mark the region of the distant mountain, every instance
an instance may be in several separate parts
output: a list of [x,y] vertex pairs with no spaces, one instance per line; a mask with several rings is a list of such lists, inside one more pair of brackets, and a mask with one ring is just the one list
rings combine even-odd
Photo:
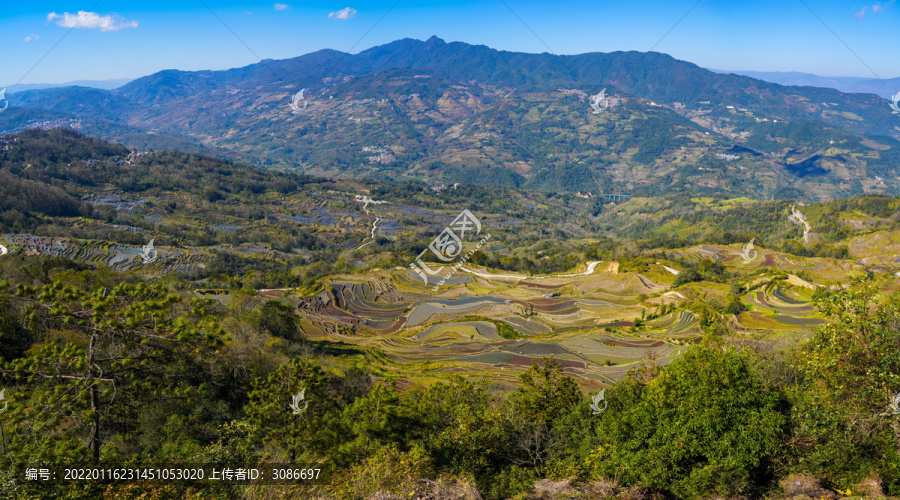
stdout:
[[8,94],[29,90],[35,90],[51,88],[56,88],[74,86],[87,87],[108,90],[112,90],[128,83],[134,79],[126,78],[128,79],[92,80],[80,80],[72,81],[60,84],[24,84],[10,85],[5,89]]
[[711,69],[711,71],[719,73],[732,73],[782,85],[799,86],[808,86],[830,88],[849,93],[870,93],[889,99],[898,92],[900,92],[900,77],[881,80],[874,78],[852,77],[824,77],[808,73],[793,72],[724,71]]
[[233,153],[204,145],[195,141],[160,132],[87,116],[83,117],[68,113],[35,108],[10,108],[0,114],[0,136],[17,133],[29,129],[37,129],[48,130],[62,127],[71,128],[95,137],[101,137],[127,146],[132,149],[145,150],[152,149],[156,150],[171,149],[191,153],[200,153],[228,157],[236,157]]
[[[364,176],[380,179],[419,179],[434,183],[465,182],[560,190],[591,196],[597,193],[661,194],[679,192],[819,199],[876,192],[900,194],[900,121],[883,98],[869,94],[844,93],[828,88],[785,86],[735,74],[719,74],[660,53],[620,52],[561,56],[507,52],[433,37],[425,41],[403,39],[354,54],[325,50],[286,60],[272,60],[224,71],[161,71],[112,90],[71,87],[19,92],[10,98],[10,110],[0,115],[0,131],[20,126],[11,110],[36,108],[190,141],[266,166],[329,177]],[[587,96],[605,92],[604,109],[595,113]],[[133,148],[140,138],[132,134],[125,143]]]

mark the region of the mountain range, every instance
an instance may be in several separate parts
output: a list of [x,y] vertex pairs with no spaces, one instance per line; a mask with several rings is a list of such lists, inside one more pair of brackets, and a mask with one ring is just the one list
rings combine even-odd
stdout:
[[887,79],[858,77],[829,77],[800,72],[774,72],[752,71],[725,71],[712,69],[718,73],[732,73],[782,85],[795,86],[807,86],[831,88],[848,93],[869,93],[878,95],[888,100],[900,90],[900,77]]
[[6,92],[10,94],[28,90],[36,90],[50,88],[56,88],[74,86],[78,86],[96,88],[109,90],[117,88],[133,80],[130,78],[123,78],[121,79],[95,80],[79,80],[71,81],[59,84],[46,83],[32,84],[20,84],[10,85],[6,87]]
[[[68,87],[22,91],[10,96],[10,108],[0,115],[0,133],[69,120],[84,132],[137,148],[172,148],[202,151],[274,168],[328,177],[350,176],[400,180],[417,179],[439,185],[456,182],[500,185],[575,192],[583,196],[618,193],[653,195],[675,192],[779,198],[825,199],[871,193],[900,194],[900,120],[883,97],[814,87],[785,86],[741,75],[716,73],[660,53],[618,52],[563,56],[509,52],[432,37],[426,41],[403,39],[354,54],[323,50],[286,60],[272,60],[224,71],[160,71],[111,90],[81,87]],[[602,95],[597,110],[589,104],[591,95]]]

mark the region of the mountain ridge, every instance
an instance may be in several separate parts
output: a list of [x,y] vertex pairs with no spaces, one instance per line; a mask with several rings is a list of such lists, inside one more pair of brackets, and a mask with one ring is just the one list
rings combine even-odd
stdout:
[[830,88],[847,93],[867,93],[874,94],[886,99],[890,99],[896,90],[900,90],[900,77],[884,79],[865,77],[844,77],[822,76],[810,73],[792,71],[788,72],[750,71],[727,71],[707,68],[711,71],[718,73],[732,73],[786,86],[806,86]]
[[[564,56],[510,52],[432,37],[425,41],[407,38],[351,54],[325,49],[286,60],[270,60],[222,71],[165,70],[135,80],[113,91],[73,88],[28,91],[17,94],[11,105],[33,107],[152,130],[226,152],[236,158],[327,177],[356,176],[396,179],[412,178],[433,182],[496,182],[575,191],[611,189],[618,192],[669,190],[727,190],[735,196],[755,191],[769,197],[786,188],[809,192],[813,199],[883,192],[900,193],[897,162],[900,128],[885,101],[875,95],[842,93],[833,89],[783,86],[739,75],[721,75],[662,53],[625,51]],[[718,156],[734,146],[746,147],[762,155],[723,161]],[[594,114],[585,97],[605,90],[609,109]],[[287,106],[302,87],[305,92],[302,112]],[[809,160],[801,172],[817,174],[796,176],[791,164]],[[379,155],[364,154],[367,148],[383,148]]]

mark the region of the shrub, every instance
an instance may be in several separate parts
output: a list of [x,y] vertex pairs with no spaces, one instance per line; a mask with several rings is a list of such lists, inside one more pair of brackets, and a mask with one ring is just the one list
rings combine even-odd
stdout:
[[681,498],[699,498],[711,495],[747,495],[771,480],[773,473],[772,460],[781,447],[786,417],[783,412],[780,395],[768,389],[750,368],[750,363],[745,354],[696,346],[660,372],[660,376],[644,384],[630,379],[611,390],[610,407],[597,422],[593,448],[604,446],[606,458],[595,468],[595,473],[607,477],[620,477],[625,484],[645,487]]

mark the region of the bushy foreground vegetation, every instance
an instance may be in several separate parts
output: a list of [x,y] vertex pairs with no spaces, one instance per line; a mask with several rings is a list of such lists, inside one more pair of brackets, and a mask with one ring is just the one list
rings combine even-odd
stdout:
[[[402,391],[366,370],[361,353],[340,344],[310,342],[300,337],[291,308],[273,300],[257,310],[222,306],[173,292],[172,282],[145,283],[132,276],[78,268],[67,263],[35,259],[0,288],[0,349],[6,406],[0,425],[0,488],[3,498],[284,498],[410,498],[427,492],[452,491],[456,498],[524,498],[539,479],[564,480],[607,496],[655,495],[672,498],[754,497],[777,492],[779,481],[791,473],[817,477],[828,488],[854,491],[863,480],[877,483],[888,495],[900,495],[900,417],[889,410],[890,396],[900,391],[900,293],[885,294],[864,283],[842,292],[819,294],[818,307],[834,319],[798,348],[772,352],[753,339],[713,335],[664,368],[646,359],[625,381],[605,390],[607,408],[597,416],[589,406],[589,396],[549,358],[522,373],[520,386],[511,392],[462,378]],[[23,481],[23,468],[55,463],[106,466],[213,463],[246,466],[264,463],[314,464],[329,471],[325,480],[269,487],[137,482],[44,483]],[[287,405],[302,388],[309,406],[296,416]]]

